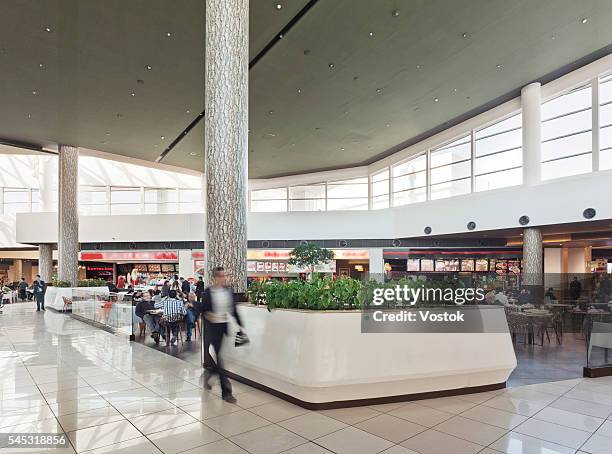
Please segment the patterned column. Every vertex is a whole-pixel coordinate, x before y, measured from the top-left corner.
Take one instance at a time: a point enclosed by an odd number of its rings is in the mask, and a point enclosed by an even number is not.
[[[537,228],[527,228],[523,230],[523,264],[522,268],[523,278],[523,283],[526,285],[537,286],[543,284],[543,244],[541,231]]]
[[[40,243],[39,246],[38,274],[40,274],[42,279],[47,283],[51,282],[53,270],[53,245],[46,243]]]
[[[206,221],[205,255],[208,283],[213,267],[222,266],[228,271],[230,284],[236,293],[246,291],[247,209],[248,104],[248,30],[249,0],[206,0],[205,109],[205,187]]]
[[[78,162],[79,152],[77,147],[60,145],[59,150],[59,182],[58,186],[59,194],[58,225],[58,280],[70,282],[72,286],[77,286],[78,280],[78,263],[79,247],[78,230],[79,226],[78,207]]]

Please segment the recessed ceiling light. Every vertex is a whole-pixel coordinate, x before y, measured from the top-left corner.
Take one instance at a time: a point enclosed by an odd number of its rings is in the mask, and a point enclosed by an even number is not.
[[[586,18],[582,18],[581,21],[582,24],[586,24],[588,21],[588,19]]]
[[[30,119],[31,119],[31,114],[27,114],[27,118]]]
[[[46,28],[45,26],[45,30],[48,34],[49,33],[53,30],[48,26]]]
[[[161,138],[161,140],[164,140],[165,138],[166,137],[162,135]]]
[[[147,65],[144,67],[148,70],[152,70],[152,66],[151,65]]]
[[[437,96],[435,99],[434,97],[434,102],[439,102],[439,98]]]
[[[198,154],[194,152],[190,152],[189,155],[191,156],[195,156]]]
[[[464,39],[468,37],[468,34],[464,32],[461,36],[463,37],[461,38],[465,38]]]
[[[331,63],[328,65],[330,69],[332,69],[336,66],[332,63]]]
[[[416,69],[420,70],[421,68],[422,70],[422,65],[418,64],[420,65],[416,65]]]
[[[36,90],[33,90],[32,93],[32,95],[37,95],[38,94]]]
[[[276,134],[272,132],[265,134],[270,137],[276,137]]]
[[[43,63],[39,63],[38,67],[42,69],[43,67],[44,69],[44,64]]]
[[[187,111],[186,109],[186,113],[189,114],[190,112],[189,108]]]
[[[345,151],[345,148],[343,147],[341,147],[341,151]]]
[[[457,91],[457,88],[453,88],[453,93],[457,93],[458,89]]]
[[[299,87],[297,90],[298,95],[299,94],[303,93],[302,92],[302,91]]]
[[[166,35],[167,37],[171,37],[172,35],[172,33],[171,32],[167,32]]]
[[[400,13],[399,14],[399,10],[394,10],[392,13],[392,17],[398,17]]]
[[[277,3],[275,7],[276,7],[277,11],[278,10],[282,9],[282,4],[278,3]]]
[[[369,32],[369,36],[372,37],[374,36],[374,32],[370,31],[372,32]]]
[[[503,65],[499,64],[498,65],[497,63],[496,68],[499,70],[503,69]]]
[[[282,34],[283,33],[279,34],[279,39],[281,39],[285,36]]]
[[[274,110],[269,110],[268,113],[269,115],[273,115],[274,114]]]
[[[551,37],[551,40],[555,40],[556,38],[555,34],[554,36],[553,34]]]
[[[389,127],[390,127],[390,124],[388,123],[384,126]]]
[[[377,95],[378,94],[382,93],[383,89],[381,88],[377,88],[376,91]]]
[[[134,97],[135,97],[135,93],[133,92],[131,92],[131,96]]]
[[[105,134],[106,136],[110,136],[110,132],[108,130]]]

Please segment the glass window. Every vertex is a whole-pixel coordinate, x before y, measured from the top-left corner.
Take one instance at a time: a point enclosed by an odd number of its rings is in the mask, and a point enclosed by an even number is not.
[[[141,199],[141,193],[140,188],[111,188],[111,215],[118,214],[141,214],[142,210]]]
[[[386,194],[385,195],[372,197],[372,209],[381,209],[388,208],[389,206],[389,196],[390,195]]]
[[[180,213],[200,213],[204,212],[202,198],[202,193],[201,189],[179,189],[179,203],[178,207]]]
[[[425,187],[415,189],[403,191],[393,193],[393,205],[396,206],[404,205],[414,203],[422,202],[426,200],[427,195]]]
[[[475,191],[483,191],[518,185],[522,184],[522,168],[517,168],[475,176]]]
[[[290,211],[325,211],[325,199],[293,199],[289,201],[289,207]]]
[[[31,189],[31,211],[34,212],[40,212],[40,193],[38,189]]]
[[[426,170],[426,156],[427,155],[423,154],[417,157],[412,158],[408,161],[399,164],[392,167],[392,173],[394,178],[399,176],[413,173]]]
[[[287,200],[287,188],[276,188],[274,189],[252,190],[251,193],[251,200]]]
[[[599,116],[600,124],[600,160],[599,167],[601,170],[608,169],[612,169],[612,75],[608,75],[600,80],[599,100],[600,104]]]
[[[287,203],[286,199],[284,200],[251,200],[251,212],[287,212]]]
[[[590,172],[592,168],[591,162],[592,156],[592,109],[591,86],[587,85],[573,90],[544,103],[542,109],[542,179],[546,180],[583,173]]]
[[[368,210],[368,198],[366,197],[364,198],[354,198],[332,199],[328,199],[327,204],[327,210]]]
[[[542,165],[542,179],[545,180],[591,172],[592,168],[592,160],[591,153],[586,153],[586,154],[545,162]]]
[[[431,200],[444,198],[469,193],[471,189],[471,182],[470,177],[466,179],[457,180],[431,185]]]
[[[177,212],[178,192],[176,189],[146,188],[144,189],[145,211],[146,214],[168,214]]]
[[[317,184],[315,185],[289,187],[289,207],[290,211],[324,211],[326,206],[325,195],[326,189],[324,184]]]
[[[431,160],[430,164],[432,168],[454,163],[470,159],[471,151],[471,139],[469,134],[441,147],[432,150],[431,155]]]
[[[372,175],[371,180],[372,209],[383,209],[389,207],[389,190],[390,168],[385,169]]]
[[[108,202],[107,187],[103,186],[80,186],[79,191],[79,211],[84,215],[104,215],[108,214]]]
[[[426,172],[427,160],[426,154],[422,154],[396,166],[392,167],[393,185],[393,205],[396,206],[419,202],[426,200],[426,190],[427,176]]]
[[[475,147],[475,158],[501,152],[505,150],[520,148],[522,147],[522,115],[518,114],[479,130],[475,131],[474,135]]]
[[[4,206],[4,214],[12,214],[30,212],[29,192],[30,190],[26,188],[4,188],[4,194],[3,198]]]

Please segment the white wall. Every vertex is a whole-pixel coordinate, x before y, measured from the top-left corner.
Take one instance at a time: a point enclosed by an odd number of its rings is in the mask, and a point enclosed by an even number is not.
[[[568,248],[568,273],[573,273],[580,274],[586,272],[586,262],[588,259],[585,254],[586,250],[582,247],[578,248]]]
[[[612,186],[612,170],[569,178],[551,181],[530,187],[518,187],[480,193],[375,211],[250,213],[248,217],[248,238],[252,240],[263,239],[363,239],[400,238],[424,236],[423,227],[431,226],[434,234],[453,234],[467,232],[466,224],[470,221],[476,222],[478,231],[519,227],[518,218],[524,214],[531,218],[530,226],[552,225],[574,222],[587,222],[582,215],[584,208],[593,207],[597,212],[595,219],[612,219],[612,208],[605,188]],[[183,214],[161,215],[105,216],[82,216],[80,226],[80,240],[84,242],[199,240],[204,239],[204,214]],[[55,242],[57,237],[57,216],[52,213],[25,213],[17,215],[17,242],[24,243]],[[584,268],[584,251],[580,260]]]

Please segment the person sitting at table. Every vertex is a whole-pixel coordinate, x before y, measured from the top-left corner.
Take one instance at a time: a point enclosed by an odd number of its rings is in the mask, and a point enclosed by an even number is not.
[[[495,304],[495,291],[493,288],[485,294],[485,303],[489,305],[491,305]]]
[[[520,305],[529,304],[531,299],[529,290],[522,288],[518,296],[517,304],[520,306]]]
[[[503,292],[502,288],[498,287],[496,290],[495,299],[494,304],[499,305],[505,306],[509,303],[508,298]]]
[[[200,303],[198,303],[197,298],[194,292],[189,292],[187,296],[187,300],[185,304],[186,310],[186,326],[187,336],[186,341],[191,343],[191,334],[192,330],[195,326],[195,321],[199,318],[201,310]]]
[[[186,310],[182,301],[177,298],[177,292],[174,290],[170,290],[167,298],[163,298],[160,303],[155,303],[155,309],[162,309],[162,323],[168,327],[169,327],[172,335],[171,337],[170,344],[174,345],[177,339],[179,326],[178,323],[183,320],[186,314]],[[167,342],[165,335],[162,335],[165,341]]]
[[[151,336],[157,345],[159,343],[160,331],[160,324],[161,314],[151,312],[156,310],[155,305],[153,301],[153,292],[150,290],[143,294],[143,298],[137,303],[135,310],[136,315],[142,319],[151,333]]]
[[[554,294],[553,289],[554,288],[550,287],[545,294],[545,297],[548,297],[551,302],[558,300]]]
[[[166,279],[163,283],[161,290],[161,298],[164,298],[168,296],[170,290],[170,286],[168,281]]]

